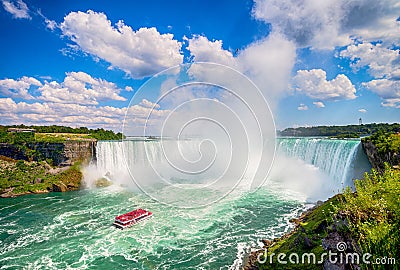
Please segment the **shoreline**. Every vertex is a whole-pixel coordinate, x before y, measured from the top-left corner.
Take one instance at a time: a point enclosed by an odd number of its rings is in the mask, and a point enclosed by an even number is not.
[[[12,193],[6,192],[1,194],[0,197],[1,198],[13,198],[26,195],[39,194],[46,194],[51,192],[53,191],[45,190],[37,190],[35,191],[29,191],[21,193]]]
[[[242,270],[271,269],[281,269],[282,266],[276,262],[276,255],[271,262],[271,255],[282,253],[286,254],[293,253],[300,254],[310,252],[317,254],[321,254],[330,250],[333,251],[337,244],[342,241],[347,242],[354,242],[348,236],[342,235],[337,236],[338,229],[344,221],[340,219],[335,220],[335,217],[328,221],[327,217],[332,215],[331,211],[334,205],[337,205],[343,196],[340,192],[324,201],[319,201],[312,207],[304,211],[296,218],[289,220],[294,224],[294,228],[280,236],[282,237],[271,239],[263,239],[259,240],[264,244],[262,248],[252,251],[245,256],[242,265]],[[263,255],[267,251],[269,261],[267,260],[264,265],[258,262],[258,257]],[[323,264],[316,264],[315,266],[324,267],[330,262],[324,261]],[[299,268],[293,265],[293,269],[299,269],[303,266],[311,266],[309,265],[299,264]],[[342,269],[340,265],[335,265],[333,269]],[[349,244],[349,248],[356,249],[356,248]]]

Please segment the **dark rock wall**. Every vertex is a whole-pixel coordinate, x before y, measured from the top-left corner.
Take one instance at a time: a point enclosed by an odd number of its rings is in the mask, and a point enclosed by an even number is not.
[[[5,143],[0,143],[0,155],[8,157],[13,159],[18,160],[22,159],[23,160],[27,160],[27,158],[24,152],[20,150],[17,146],[11,144]]]
[[[68,141],[64,143],[48,143],[44,142],[34,143],[28,145],[29,148],[35,151],[34,159],[37,160],[52,159],[54,165],[61,166],[65,166],[70,165],[77,161],[89,162],[96,157],[96,141]],[[0,155],[1,155],[15,159],[29,160],[25,152],[14,145],[5,143],[0,143]]]
[[[80,142],[72,141],[68,141],[63,145],[65,145],[64,150],[64,156],[66,157],[66,161],[64,162],[68,162],[71,164],[76,161],[81,160],[87,162],[91,161],[91,160],[96,158],[96,146],[97,142],[95,141],[84,141]]]
[[[379,155],[376,147],[371,141],[363,140],[362,139],[362,144],[364,151],[366,154],[373,168],[379,170],[379,171],[383,169],[384,169],[384,164],[385,160]]]
[[[366,154],[373,168],[381,172],[384,171],[385,167],[384,163],[388,163],[391,166],[396,167],[398,168],[400,161],[400,154],[397,152],[387,151],[384,153],[379,153],[377,148],[371,141],[367,140],[362,140],[362,144],[364,151]]]

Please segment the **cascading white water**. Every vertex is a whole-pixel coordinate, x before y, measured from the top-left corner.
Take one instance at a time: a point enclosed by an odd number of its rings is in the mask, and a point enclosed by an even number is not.
[[[352,179],[361,177],[364,172],[369,170],[370,166],[362,150],[361,144],[359,140],[338,140],[322,138],[280,138],[277,140],[278,148],[277,146],[278,151],[283,153],[287,156],[300,159],[309,164],[313,165],[329,176],[331,177],[337,187],[343,187],[347,185],[352,185]]]
[[[97,166],[100,171],[108,172],[112,173],[119,172],[126,170],[126,165],[132,166],[136,165],[145,166],[150,166],[153,164],[159,164],[167,161],[167,158],[172,158],[166,156],[163,147],[173,146],[175,150],[178,149],[182,152],[180,154],[188,160],[194,161],[199,159],[201,155],[199,149],[201,142],[197,140],[167,141],[162,142],[157,140],[133,140],[129,141],[99,141],[96,150]]]
[[[270,176],[271,182],[266,186],[271,188],[275,186],[281,187],[305,194],[308,199],[314,198],[323,199],[341,190],[346,186],[352,186],[353,178],[361,178],[364,172],[369,171],[371,167],[363,151],[359,140],[335,140],[319,138],[277,138],[277,157]],[[175,167],[171,167],[170,161],[175,165],[174,156],[184,157],[188,162],[195,162],[202,158],[202,154],[209,152],[200,150],[201,140],[168,141],[163,143],[157,140],[132,140],[130,141],[103,141],[98,142],[96,151],[97,159],[97,166],[96,171],[102,176],[109,177],[113,182],[129,186],[134,186],[138,183],[132,180],[132,174],[143,184],[154,184],[161,178],[170,183],[177,184],[201,184],[204,177],[200,179],[195,175],[179,174]],[[205,175],[210,179],[219,174],[215,171],[211,170]],[[175,149],[169,157],[164,154],[172,152],[165,148],[171,147]],[[206,159],[205,164],[209,163],[211,159]]]
[[[208,163],[213,163],[212,157],[205,157],[210,151],[205,154],[201,152],[202,144],[202,140],[163,140],[127,140],[125,141],[102,141],[98,142],[96,151],[97,163],[97,171],[102,174],[110,178],[115,182],[127,185],[135,178],[140,181],[145,178],[142,182],[149,183],[158,179],[162,179],[167,182],[174,183],[182,181],[187,175],[184,171],[179,168],[180,163],[185,162],[188,167],[192,164],[190,177],[191,185],[201,178],[195,173],[200,168],[207,168]],[[216,170],[211,169],[201,176],[204,177],[212,178],[212,174],[216,172]]]

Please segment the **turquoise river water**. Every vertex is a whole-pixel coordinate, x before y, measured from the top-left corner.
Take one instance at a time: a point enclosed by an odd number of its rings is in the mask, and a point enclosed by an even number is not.
[[[275,177],[275,184],[262,187],[255,192],[240,192],[235,195],[206,207],[194,209],[186,209],[171,207],[153,200],[139,192],[134,192],[120,185],[114,185],[104,188],[87,188],[73,192],[30,195],[0,200],[0,269],[156,269],[240,269],[245,253],[252,248],[259,247],[261,239],[269,239],[280,236],[291,229],[290,219],[299,215],[312,202],[306,194],[302,197],[302,189],[291,191],[287,188],[293,180],[302,186],[302,178],[297,171],[287,177],[288,165],[280,165],[286,173],[272,172],[270,177]],[[292,139],[278,140],[278,149],[286,156],[285,160],[302,162],[294,168],[320,172],[331,177],[324,180],[333,183],[334,188],[342,185],[346,178],[352,178],[355,172],[360,173],[369,169],[367,164],[354,166],[361,155],[359,141],[335,141],[319,139]],[[120,230],[111,226],[115,216],[139,207],[151,210],[154,214],[153,218],[125,230]],[[103,142],[97,146],[97,162],[111,171],[116,158],[113,142]],[[281,180],[287,184],[280,186]]]

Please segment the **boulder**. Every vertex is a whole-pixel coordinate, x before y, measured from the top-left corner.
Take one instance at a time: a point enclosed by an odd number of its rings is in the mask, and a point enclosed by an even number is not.
[[[96,188],[97,187],[106,187],[111,185],[112,183],[112,182],[103,177],[104,178],[100,178],[95,181]]]
[[[56,184],[53,183],[52,187],[52,191],[57,192],[64,192],[68,191],[68,188],[64,183],[60,182]]]

